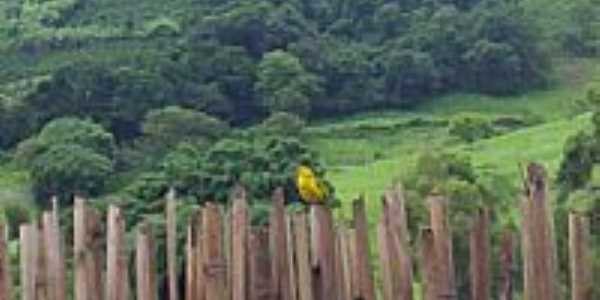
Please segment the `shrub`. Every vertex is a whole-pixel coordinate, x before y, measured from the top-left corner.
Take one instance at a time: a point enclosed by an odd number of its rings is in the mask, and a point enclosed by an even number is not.
[[[480,115],[476,114],[463,114],[452,119],[449,125],[449,134],[456,136],[465,141],[471,143],[480,139],[492,137],[495,133],[495,130],[490,121],[486,118]]]
[[[85,196],[96,196],[103,192],[110,177],[113,170],[113,164],[110,159],[87,148],[77,145],[70,145],[60,145],[52,146],[42,154],[35,158],[32,164],[31,170],[31,174],[34,192],[38,200],[44,201],[53,195],[58,195],[60,200],[69,202],[76,193]]]
[[[111,133],[107,132],[102,126],[87,120],[83,120],[75,118],[61,118],[49,122],[41,131],[37,136],[26,140],[20,143],[17,150],[17,159],[22,162],[29,163],[35,160],[37,156],[45,152],[54,145],[77,145],[92,151],[108,158],[112,158],[116,147],[114,139]]]
[[[286,136],[297,136],[301,133],[304,128],[306,124],[304,120],[296,115],[288,113],[282,112],[278,112],[273,114],[268,118],[263,121],[260,127],[262,131],[268,134],[272,134]]]

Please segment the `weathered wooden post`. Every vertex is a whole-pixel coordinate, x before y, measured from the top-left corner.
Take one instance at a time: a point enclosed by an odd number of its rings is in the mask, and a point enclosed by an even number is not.
[[[223,222],[220,208],[216,204],[208,203],[203,211],[203,227],[204,233],[202,245],[203,249],[203,254],[205,290],[205,299],[224,299],[226,294],[226,272],[223,229]]]
[[[269,231],[263,227],[252,231],[250,235],[249,246],[249,289],[249,300],[276,300],[274,293],[272,290],[272,277],[271,273],[273,268],[271,267],[272,262],[270,254],[270,238]]]
[[[273,206],[269,224],[272,262],[272,277],[273,291],[275,294],[275,299],[284,300],[291,300],[290,277],[290,270],[288,264],[288,243],[285,216],[285,207],[283,190],[279,188],[275,192],[273,198]]]
[[[362,197],[359,199],[354,201],[353,208],[354,225],[356,232],[356,256],[358,267],[358,271],[357,275],[359,278],[360,292],[363,300],[375,300],[375,294],[374,285],[369,260],[370,255],[369,250],[368,227],[364,200]]]
[[[248,293],[248,243],[249,225],[248,206],[246,198],[246,193],[243,188],[238,187],[233,196],[233,204],[231,222],[232,234],[231,239],[232,250],[231,260],[232,277],[231,281],[232,295],[232,300],[246,300]]]
[[[152,300],[158,300],[156,273],[155,263],[154,265],[155,257],[155,251],[151,228],[149,224],[143,223],[138,227],[136,239],[136,273],[137,299]]]
[[[488,210],[484,208],[479,210],[475,216],[472,225],[470,235],[470,269],[471,291],[471,300],[486,300],[490,299],[490,289],[489,278],[490,274],[489,255],[490,251],[489,222],[489,214]]]
[[[8,238],[6,234],[5,225],[2,223],[0,223],[0,299],[11,299],[11,295],[12,281],[11,276],[10,263],[8,253]]]
[[[196,251],[194,243],[194,233],[192,224],[193,220],[187,225],[186,240],[186,269],[185,274],[186,278],[185,283],[185,300],[197,300],[196,287],[196,257],[195,253]]]
[[[392,267],[394,263],[390,251],[389,239],[390,239],[387,227],[383,218],[379,223],[377,228],[378,238],[378,245],[380,264],[380,270],[382,281],[382,292],[383,300],[390,300],[394,299],[394,279]]]
[[[412,299],[413,295],[412,290],[412,260],[409,249],[410,237],[408,231],[404,199],[402,187],[397,186],[392,189],[387,191],[383,199],[383,213],[382,220],[383,224],[381,230],[385,230],[385,236],[387,239],[387,244],[389,255],[390,273],[390,277],[392,285],[390,291],[392,295],[396,295],[396,298],[405,299]]]
[[[508,229],[505,229],[502,235],[500,255],[500,269],[499,300],[513,300],[513,274],[514,252],[515,245],[514,244],[514,239],[512,230]]]
[[[20,245],[21,249],[20,256],[20,276],[21,298],[23,300],[36,300],[37,294],[36,286],[38,274],[38,254],[39,248],[38,244],[39,242],[37,225],[33,224],[20,225]]]
[[[75,300],[102,300],[102,291],[101,287],[102,279],[101,254],[102,236],[100,224],[100,218],[97,212],[87,207],[84,199],[75,196],[74,213],[74,253],[75,275]]]
[[[445,299],[456,299],[453,256],[452,251],[452,235],[449,222],[448,211],[448,199],[439,195],[431,195],[428,199],[430,211],[430,218],[436,264],[439,272],[436,272],[436,276],[440,278],[435,281],[439,284],[438,297]]]
[[[522,199],[522,211],[523,215],[522,222],[522,237],[524,272],[524,299],[531,300],[543,299],[552,300],[557,300],[556,275],[556,253],[551,212],[547,198],[546,173],[543,167],[537,164],[531,163],[527,168],[527,173],[525,185],[525,193]]]
[[[167,264],[168,290],[169,300],[178,300],[179,298],[178,288],[177,263],[177,205],[175,197],[175,190],[171,189],[168,193],[166,199],[166,223],[167,245]]]
[[[423,277],[423,283],[424,287],[423,292],[423,300],[438,300],[440,293],[440,284],[438,281],[440,276],[438,276],[439,270],[439,266],[437,260],[437,255],[435,249],[435,245],[434,234],[430,227],[421,229],[421,265]]]
[[[298,285],[298,300],[313,300],[313,296],[312,289],[313,285],[312,280],[312,275],[310,263],[310,246],[308,228],[305,214],[300,213],[293,215],[294,243],[294,249],[296,258]]]
[[[107,271],[106,282],[106,292],[107,300],[128,300],[130,293],[128,263],[128,254],[125,236],[126,229],[123,217],[119,208],[111,205],[108,212],[107,229],[107,250],[106,267]]]
[[[569,249],[571,276],[571,300],[591,300],[593,296],[592,268],[593,265],[590,250],[590,239],[589,218],[574,212],[569,213]]]
[[[66,288],[66,271],[62,240],[60,229],[57,200],[55,196],[52,200],[53,208],[51,212],[45,212],[42,217],[42,225],[43,245],[42,254],[45,258],[46,268],[47,294],[48,300],[66,300],[67,295]]]
[[[332,258],[335,253],[335,235],[333,227],[333,218],[329,209],[321,205],[311,206],[311,222],[313,257],[313,281],[314,299],[319,300],[336,299],[335,280],[335,266]]]

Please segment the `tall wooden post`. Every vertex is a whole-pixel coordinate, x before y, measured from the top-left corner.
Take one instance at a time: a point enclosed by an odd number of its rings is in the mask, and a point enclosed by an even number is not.
[[[505,229],[502,235],[500,255],[500,269],[499,300],[513,300],[513,274],[514,252],[515,247],[514,242],[513,232],[509,229]]]
[[[290,271],[287,258],[288,252],[287,234],[285,218],[285,201],[283,191],[282,189],[277,189],[274,194],[273,200],[274,202],[270,219],[270,237],[272,261],[272,278],[273,290],[276,296],[276,299],[283,300],[291,300],[290,285]]]
[[[356,249],[357,253],[358,272],[360,288],[360,292],[364,300],[374,300],[375,298],[374,284],[369,261],[369,250],[368,227],[364,199],[361,198],[354,201],[353,206],[354,220],[354,224],[356,232]]]
[[[433,243],[437,267],[439,271],[436,273],[439,278],[437,281],[439,285],[438,296],[447,299],[456,299],[454,267],[452,249],[452,236],[448,216],[448,200],[440,195],[433,195],[428,198],[428,202],[430,207],[430,216],[431,228],[433,236]]]
[[[102,235],[99,216],[97,212],[87,207],[83,198],[76,197],[74,211],[74,253],[75,275],[75,300],[102,300],[102,291],[101,287],[102,279],[102,264],[101,255]]]
[[[10,263],[8,253],[8,247],[6,231],[5,225],[2,223],[0,223],[0,299],[11,299],[11,295],[12,281],[11,276]]]
[[[272,269],[271,265],[273,261],[271,261],[269,239],[269,231],[263,228],[253,230],[250,236],[249,247],[249,274],[250,272],[249,283],[250,288],[249,295],[249,300],[276,300],[275,294],[272,288],[272,274],[271,276]]]
[[[175,193],[174,189],[171,189],[166,198],[166,222],[167,244],[167,262],[168,290],[169,300],[179,300],[178,286],[177,265],[177,204],[175,198]]]
[[[231,258],[232,280],[231,278],[232,300],[246,300],[248,293],[248,243],[249,225],[248,206],[246,198],[246,191],[242,188],[238,188],[234,194],[231,222],[232,234],[231,239],[232,253]]]
[[[335,266],[332,258],[335,253],[335,236],[333,228],[333,221],[331,211],[327,208],[320,205],[316,205],[311,208],[311,221],[313,256],[313,280],[314,298],[317,300],[336,299],[335,280]]]
[[[572,211],[569,215],[569,248],[571,279],[571,300],[591,300],[593,296],[592,268],[593,264],[590,249],[590,236],[589,221],[588,217],[580,215]]]
[[[203,211],[203,221],[204,239],[202,244],[203,248],[204,276],[205,286],[205,300],[216,299],[225,299],[226,275],[225,257],[223,233],[223,222],[220,208],[214,204],[208,203]]]
[[[130,293],[128,263],[128,254],[125,236],[126,229],[123,217],[119,208],[111,205],[108,212],[107,229],[107,256],[106,260],[107,264],[106,289],[107,300],[128,300]]]
[[[137,295],[137,299],[152,300],[158,300],[157,288],[156,271],[154,263],[155,261],[155,257],[154,243],[151,230],[149,224],[145,223],[140,225],[137,232],[136,243],[136,275]]]
[[[490,274],[489,255],[490,250],[489,229],[489,213],[487,209],[480,209],[474,218],[470,234],[470,268],[471,290],[471,300],[486,300],[490,299],[490,291],[489,278]]]
[[[298,300],[313,300],[312,288],[313,286],[311,269],[310,264],[310,246],[308,228],[305,214],[297,214],[293,216],[294,240],[294,246],[297,266],[298,288]]]
[[[38,253],[39,249],[38,242],[39,242],[37,225],[28,224],[20,226],[20,245],[21,249],[20,258],[20,274],[21,296],[21,300],[36,300],[37,294],[36,286],[38,274]]]
[[[522,227],[524,275],[524,298],[528,300],[544,299],[551,300],[557,300],[556,273],[556,251],[551,213],[551,209],[547,200],[546,172],[542,166],[533,163],[528,166],[525,187],[525,193],[522,200],[523,222]]]

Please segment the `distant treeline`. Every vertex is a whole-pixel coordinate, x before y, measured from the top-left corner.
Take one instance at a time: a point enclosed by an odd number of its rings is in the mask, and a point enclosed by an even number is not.
[[[36,130],[51,119],[64,116],[89,117],[109,128],[120,141],[140,135],[142,118],[149,110],[172,105],[203,111],[236,125],[253,123],[276,111],[290,112],[308,118],[341,114],[375,108],[411,106],[427,97],[446,92],[469,91],[503,95],[517,93],[544,84],[549,68],[549,59],[542,49],[536,25],[527,18],[516,1],[483,1],[479,0],[443,1],[380,1],[362,0],[340,1],[232,1],[205,4],[207,8],[185,24],[185,29],[177,38],[169,37],[170,45],[126,60],[120,56],[97,58],[92,53],[84,60],[79,59],[54,70],[47,79],[42,79],[18,105],[4,106],[0,116],[5,127],[0,142],[3,147],[11,146]],[[181,30],[167,21],[159,25],[164,36]]]

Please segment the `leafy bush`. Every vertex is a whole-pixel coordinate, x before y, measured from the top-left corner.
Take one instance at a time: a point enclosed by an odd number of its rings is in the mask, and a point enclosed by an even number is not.
[[[45,152],[54,145],[77,145],[86,148],[107,158],[113,158],[116,147],[112,134],[108,132],[101,126],[88,120],[83,120],[75,118],[60,118],[47,123],[38,135],[22,142],[18,147],[16,156],[19,161],[27,163],[33,162],[37,156]]]
[[[268,118],[264,120],[260,126],[260,129],[267,134],[271,134],[285,136],[298,136],[302,131],[306,125],[305,121],[299,117],[295,115],[288,113],[282,112],[278,112],[273,114]]]
[[[150,140],[153,144],[172,145],[176,145],[181,142],[188,141],[212,141],[224,137],[227,133],[229,129],[228,125],[222,121],[205,113],[183,108],[176,106],[170,106],[163,108],[149,111],[142,125],[142,131],[145,138]]]
[[[489,138],[495,134],[495,130],[490,120],[483,116],[471,113],[469,114],[462,114],[452,119],[449,125],[449,134],[458,137],[467,142],[471,143],[480,139]]]
[[[110,159],[89,149],[79,145],[73,144],[68,145],[58,145],[52,146],[34,160],[31,169],[31,177],[34,191],[38,200],[43,203],[48,200],[51,195],[58,195],[63,202],[70,203],[74,194],[80,194],[84,196],[96,196],[104,192],[107,183],[113,172],[113,164]]]

